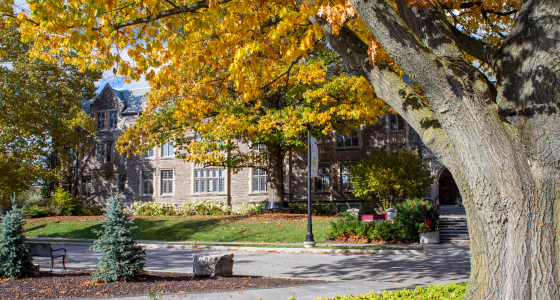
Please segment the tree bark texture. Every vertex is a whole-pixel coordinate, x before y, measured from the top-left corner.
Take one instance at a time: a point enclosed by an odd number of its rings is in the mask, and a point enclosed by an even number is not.
[[[560,2],[551,0],[528,0],[523,3],[516,22],[502,46],[486,45],[461,33],[447,21],[441,7],[409,7],[405,0],[397,0],[398,12],[386,0],[350,0],[357,13],[396,63],[422,91],[425,101],[385,63],[370,64],[366,44],[345,26],[337,36],[330,33],[330,24],[318,18],[311,19],[327,30],[326,38],[333,48],[344,57],[349,67],[368,79],[378,96],[399,113],[419,134],[424,142],[451,172],[460,190],[467,213],[471,243],[471,273],[466,299],[560,299],[560,45]],[[497,88],[465,58],[463,51],[491,65],[497,74]]]
[[[268,197],[268,201],[273,202],[284,202],[283,170],[283,166],[284,154],[281,145],[276,143],[267,144],[268,154],[268,161],[269,161],[267,173],[267,181]]]

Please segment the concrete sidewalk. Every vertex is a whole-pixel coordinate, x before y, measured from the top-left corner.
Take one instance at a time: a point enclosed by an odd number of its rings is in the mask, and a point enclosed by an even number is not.
[[[328,254],[303,252],[297,253],[241,251],[227,251],[234,254],[234,274],[239,275],[328,280],[329,282],[318,284],[251,290],[192,293],[165,295],[164,299],[287,299],[294,296],[298,299],[315,299],[319,297],[332,297],[336,294],[345,295],[350,293],[359,294],[370,291],[393,290],[409,287],[443,284],[451,282],[467,282],[470,271],[470,259],[467,251],[443,250],[447,253],[435,255],[350,254],[346,253]],[[146,244],[147,257],[146,270],[153,271],[181,272],[192,273],[192,254],[203,254],[224,253],[225,251],[192,248],[184,245]],[[63,245],[68,251],[67,268],[71,270],[80,269],[87,269],[97,264],[99,254],[89,249],[90,245],[53,244],[54,249]],[[37,258],[36,262],[44,268],[50,268],[50,258]],[[144,296],[117,297],[114,299],[148,299]],[[61,264],[55,264],[55,271],[61,271]]]

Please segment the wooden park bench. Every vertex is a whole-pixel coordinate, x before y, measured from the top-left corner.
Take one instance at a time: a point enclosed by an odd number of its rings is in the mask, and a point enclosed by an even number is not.
[[[62,261],[64,269],[66,271],[65,264],[66,248],[54,249],[53,249],[50,243],[37,243],[33,242],[31,243],[27,243],[30,247],[30,255],[33,257],[50,257],[51,259],[51,271],[53,270],[54,262],[54,258],[57,258],[62,257]],[[64,252],[65,253],[57,256],[52,252],[61,251],[62,251],[63,249]]]

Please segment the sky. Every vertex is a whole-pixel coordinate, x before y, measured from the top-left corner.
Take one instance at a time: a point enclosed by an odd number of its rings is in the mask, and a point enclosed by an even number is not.
[[[144,79],[139,80],[141,81],[134,81],[128,84],[123,82],[122,78],[116,78],[112,77],[112,71],[105,71],[103,77],[100,81],[96,82],[95,86],[97,87],[96,93],[99,93],[108,82],[111,86],[111,87],[118,90],[131,89],[149,87],[149,83]]]

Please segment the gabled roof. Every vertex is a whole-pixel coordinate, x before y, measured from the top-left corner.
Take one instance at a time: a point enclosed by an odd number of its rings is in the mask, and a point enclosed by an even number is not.
[[[145,94],[150,90],[149,86],[144,88],[140,88],[123,90],[115,90],[116,95],[123,101],[126,103],[125,108],[122,113],[138,113],[142,112],[144,102],[148,99]]]
[[[118,97],[121,102],[123,102],[123,108],[122,113],[138,113],[142,112],[143,107],[147,98],[145,95],[150,89],[149,87],[143,88],[130,89],[120,90],[115,90],[107,83],[104,87],[100,93],[90,100],[82,100],[82,108],[85,112],[89,114],[91,105],[96,101],[99,96],[104,93],[107,88]]]

